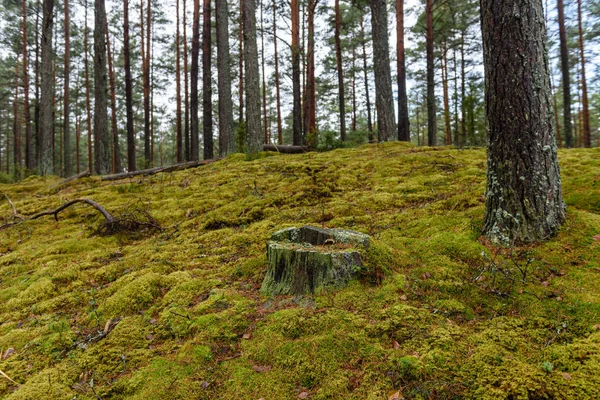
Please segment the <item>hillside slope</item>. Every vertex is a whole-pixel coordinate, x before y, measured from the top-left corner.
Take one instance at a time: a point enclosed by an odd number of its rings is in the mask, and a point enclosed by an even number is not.
[[[484,211],[485,150],[415,148],[400,142],[304,155],[270,155],[248,162],[239,154],[205,167],[128,181],[106,183],[90,177],[61,186],[58,178],[31,177],[21,184],[0,186],[22,216],[57,207],[69,199],[90,197],[117,215],[146,209],[165,229],[103,236],[95,233],[103,218],[87,205],[75,205],[59,215],[58,221],[49,216],[0,230],[0,371],[0,397],[10,399],[260,399],[386,399],[398,391],[406,398],[518,399],[525,398],[600,399],[600,236],[600,150],[562,150],[560,157],[568,219],[557,238],[541,245],[497,250],[479,236]],[[365,278],[340,291],[309,298],[264,298],[258,291],[266,270],[265,243],[275,230],[306,224],[347,228],[370,234],[382,251],[377,270],[365,270]],[[13,209],[3,198],[0,213],[5,222],[13,221]]]

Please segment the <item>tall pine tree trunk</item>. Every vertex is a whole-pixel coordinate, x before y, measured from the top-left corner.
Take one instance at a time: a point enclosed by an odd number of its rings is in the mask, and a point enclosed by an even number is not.
[[[94,133],[95,155],[95,171],[99,174],[107,174],[110,170],[110,148],[108,132],[107,99],[107,67],[105,19],[106,19],[105,0],[95,0],[94,58],[94,99]]]
[[[387,141],[396,137],[397,133],[391,76],[388,36],[387,9],[385,0],[371,0],[372,20],[373,52],[375,83],[378,135],[378,141]]]
[[[344,84],[341,42],[341,28],[342,22],[340,6],[340,0],[335,0],[334,13],[335,11],[335,26],[334,37],[336,53],[336,62],[338,82],[339,120],[340,118],[340,138],[342,142],[346,140],[345,102],[344,89]]]
[[[199,128],[198,103],[199,99],[198,90],[199,49],[200,45],[200,31],[199,27],[200,23],[200,7],[199,0],[194,0],[193,19],[192,48],[191,75],[191,97],[190,101],[191,115],[191,127],[190,150],[190,159],[194,161],[199,161],[199,148],[198,144],[199,136]]]
[[[63,175],[66,177],[72,175],[70,133],[70,102],[69,98],[70,86],[70,29],[69,0],[64,0],[64,24],[65,36],[64,71],[64,76],[63,117],[63,141],[62,145],[63,149]]]
[[[145,51],[142,52],[143,56],[142,64],[144,72],[143,77],[144,113],[144,156],[146,167],[151,166],[152,157],[151,144],[151,131],[150,102],[150,79],[151,35],[151,0],[148,0],[146,11],[147,12],[145,27],[146,31],[145,38]],[[141,22],[144,18],[143,13],[143,0],[141,2]],[[144,39],[142,36],[142,48],[144,48]],[[144,26],[142,21],[141,29],[144,30]]]
[[[583,122],[583,146],[588,148],[591,147],[591,134],[590,123],[589,106],[586,75],[585,68],[585,54],[584,47],[583,28],[582,19],[581,0],[577,0],[578,8],[578,25],[579,43],[581,66],[581,76],[582,98],[583,116],[582,114]]]
[[[564,119],[563,126],[564,128],[565,144],[568,149],[573,146],[573,141],[571,107],[571,95],[570,80],[569,57],[566,32],[563,0],[558,0],[557,5],[559,28],[560,45],[561,67],[563,91],[563,115]]]
[[[190,105],[188,88],[189,90],[189,73],[187,35],[187,27],[186,4],[187,0],[183,0],[183,35],[184,81],[184,133],[183,131],[184,140],[185,158],[187,161],[191,161],[190,132]]]
[[[302,115],[301,92],[300,69],[300,23],[299,0],[291,0],[291,12],[292,34],[292,45],[291,49],[292,55],[292,67],[293,113],[293,123],[292,127],[293,137],[293,145],[302,145]]]
[[[34,116],[35,128],[32,146],[32,162],[34,169],[38,167],[38,164],[40,152],[40,105],[41,101],[40,96],[40,50],[41,46],[40,39],[40,14],[42,14],[42,5],[41,0],[38,0],[36,4],[36,20],[35,41],[36,45],[35,50],[35,99]]]
[[[314,27],[314,18],[317,4],[317,0],[309,0],[308,5],[307,32],[308,30],[307,57],[307,77],[306,81],[307,111],[307,130],[306,145],[310,148],[316,148],[318,144],[318,135],[316,123],[316,102],[315,67],[315,50]]]
[[[230,52],[229,44],[228,11],[227,0],[215,0],[217,47],[218,92],[219,122],[219,152],[222,157],[235,152],[234,122],[233,119],[233,105],[231,87]]]
[[[260,8],[261,30],[261,50],[262,84],[262,95],[263,117],[264,144],[270,144],[269,130],[269,126],[267,114],[266,87],[265,62],[264,30],[263,5],[263,0],[259,0],[260,2]]]
[[[44,0],[43,5],[42,40],[41,50],[42,54],[41,69],[41,86],[40,115],[39,160],[38,165],[40,175],[50,175],[54,173],[53,164],[52,140],[53,136],[53,96],[54,92],[52,62],[52,40],[53,16],[54,0]]]
[[[88,7],[87,0],[85,0],[85,17],[84,40],[84,59],[85,67],[86,101],[87,127],[87,136],[88,170],[90,173],[94,173],[93,163],[92,140],[92,127],[91,104],[91,95],[89,73],[89,64],[88,59],[89,47],[88,43],[89,31],[87,24],[87,15]]]
[[[246,111],[247,115],[246,122],[246,151],[251,154],[259,152],[262,150],[261,114],[258,55],[256,32],[256,18],[255,13],[256,9],[255,0],[244,0],[243,12],[245,75]]]
[[[408,102],[406,88],[406,72],[405,57],[404,34],[404,0],[396,0],[397,44],[397,66],[398,104],[398,140],[403,141],[410,141],[410,126],[408,110]]]
[[[15,180],[20,180],[22,171],[21,156],[20,124],[19,121],[18,105],[19,101],[19,55],[17,52],[15,59],[14,93],[13,102],[13,158],[14,176]]]
[[[556,146],[546,45],[546,35],[542,0],[482,0],[481,4],[486,92],[485,97],[489,139],[485,221],[483,231],[493,242],[506,245],[516,242],[529,242],[547,239],[555,234],[565,218],[565,207],[563,202]]]
[[[448,146],[452,144],[452,140],[450,118],[449,98],[448,81],[447,54],[447,44],[445,40],[444,42],[442,58],[442,77],[444,101],[444,108],[445,130],[445,144]]]
[[[238,102],[239,114],[238,123],[241,127],[245,119],[244,108],[244,63],[243,40],[243,0],[240,0],[239,25],[239,31],[238,36],[239,46],[238,69],[239,67],[238,80],[238,95],[239,93]],[[239,152],[243,151],[243,149],[238,149]]]
[[[182,115],[181,100],[181,78],[180,33],[180,13],[179,0],[176,0],[176,38],[175,42],[176,52],[176,70],[175,74],[176,84],[176,162],[180,164],[183,160],[182,122],[181,119]]]
[[[111,123],[112,145],[112,169],[113,173],[120,172],[121,168],[119,146],[119,142],[117,124],[117,114],[115,78],[111,48],[108,20],[106,19],[105,23],[106,27],[106,41],[107,51],[108,67],[110,90],[111,106]]]
[[[273,0],[272,6],[273,14],[273,32],[274,52],[275,74],[276,96],[277,122],[278,142],[279,146],[283,144],[282,126],[281,110],[280,89],[279,63],[278,56],[278,49],[277,44],[278,40],[277,33],[277,13],[276,0]]]
[[[203,24],[202,47],[203,95],[203,153],[204,159],[211,159],[214,157],[212,129],[212,97],[211,74],[211,6],[210,0],[203,0]]]
[[[426,0],[426,46],[427,68],[427,102],[428,124],[428,146],[435,146],[437,141],[436,122],[435,88],[434,73],[434,47],[433,24],[433,0]]]
[[[127,145],[127,163],[128,171],[132,172],[136,170],[136,141],[134,129],[133,98],[133,85],[131,71],[130,42],[129,44],[129,4],[128,0],[123,0],[124,14],[124,45],[123,49],[124,55],[125,82],[126,100],[126,109]]]
[[[28,56],[27,41],[27,0],[22,0],[22,40],[23,62],[23,86],[25,129],[25,166],[29,171],[33,171],[35,167],[32,136],[31,117],[30,113],[29,94]]]
[[[367,58],[366,45],[367,39],[365,34],[363,17],[361,16],[360,22],[361,34],[362,55],[363,61],[363,67],[364,81],[366,102],[367,112],[367,126],[369,134],[368,138],[370,143],[374,142],[373,128],[371,110],[371,106],[369,86],[368,73],[368,65]]]

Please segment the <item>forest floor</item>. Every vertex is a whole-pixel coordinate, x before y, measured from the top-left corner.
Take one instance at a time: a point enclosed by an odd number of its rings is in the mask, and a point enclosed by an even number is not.
[[[239,154],[197,169],[115,182],[101,182],[99,178],[86,178],[60,185],[60,178],[30,177],[20,184],[0,185],[0,192],[9,196],[20,216],[55,208],[72,198],[91,198],[117,216],[146,218],[148,212],[164,229],[143,228],[136,233],[97,234],[104,218],[87,204],[78,204],[57,215],[18,223],[0,231],[0,398],[15,399],[389,399],[527,399],[600,399],[600,149],[559,151],[568,219],[556,238],[542,244],[497,250],[480,235],[483,220],[486,158],[484,149],[416,148],[399,142],[303,155],[264,154],[250,162]],[[363,277],[342,290],[303,298],[262,296],[259,290],[266,271],[266,242],[275,230],[307,224],[350,229],[370,234],[383,257],[366,266]],[[19,221],[4,197],[0,206],[0,224]]]

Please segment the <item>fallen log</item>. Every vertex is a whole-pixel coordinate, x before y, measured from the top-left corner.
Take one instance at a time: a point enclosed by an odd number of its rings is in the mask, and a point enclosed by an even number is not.
[[[156,167],[148,169],[140,170],[136,171],[119,173],[115,174],[102,176],[101,179],[103,181],[111,181],[124,179],[133,177],[138,176],[148,176],[153,175],[158,173],[169,172],[188,169],[210,164],[221,159],[209,159],[211,160],[195,161],[187,162],[164,167]]]
[[[286,145],[282,145],[264,144],[263,147],[263,151],[270,151],[277,152],[285,154],[300,154],[305,153],[310,151],[307,146]]]
[[[63,180],[59,183],[60,185],[76,180],[81,178],[88,177],[91,175],[89,171],[85,171],[67,178]]]

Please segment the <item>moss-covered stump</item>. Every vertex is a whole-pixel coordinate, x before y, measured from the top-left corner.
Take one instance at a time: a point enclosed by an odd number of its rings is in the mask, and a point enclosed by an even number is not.
[[[279,231],[273,234],[267,248],[267,255],[269,267],[261,288],[261,292],[266,295],[292,295],[313,294],[338,289],[345,287],[363,265],[360,250],[365,249],[370,246],[370,237],[364,234],[346,230],[330,229],[306,226],[299,228],[291,228]]]

